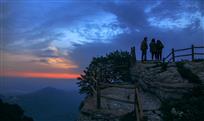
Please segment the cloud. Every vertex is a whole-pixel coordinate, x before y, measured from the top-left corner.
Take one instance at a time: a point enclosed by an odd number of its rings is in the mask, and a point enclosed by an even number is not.
[[[2,73],[13,71],[18,72],[16,71],[24,72],[28,71],[37,72],[41,72],[48,73],[53,72],[72,73],[71,69],[78,68],[78,65],[77,65],[73,62],[72,61],[62,57],[38,57],[34,55],[28,54],[14,54],[6,52],[1,52],[1,61],[0,65],[2,68]]]
[[[176,19],[169,18],[171,17],[167,18],[163,18],[151,17],[148,19],[148,23],[149,22],[151,26],[157,27],[163,29],[182,29],[186,28],[190,25],[191,25],[193,20],[193,23],[196,18],[196,16],[192,16],[186,13],[182,13],[184,14],[177,14],[179,15],[176,15],[180,17]],[[188,18],[190,19],[187,19]]]
[[[113,14],[105,12],[101,12],[103,13],[100,13],[96,16],[91,17],[87,17],[83,19],[82,18],[83,23],[82,21],[78,27],[77,25],[73,31],[80,34],[80,36],[86,37],[85,38],[85,39],[94,41],[103,42],[110,42],[112,38],[120,34],[125,32],[126,31],[122,28],[120,26],[116,16]]]
[[[143,2],[136,2],[130,1],[128,2],[122,2],[118,4],[119,3],[112,2],[104,4],[103,5],[104,10],[111,13],[116,15],[119,22],[120,22],[121,26],[127,27],[131,29],[136,29],[134,28],[141,29],[143,27],[145,27],[147,25],[146,16],[144,13],[144,9],[145,3]]]
[[[127,27],[126,29],[121,28],[117,20],[116,16],[110,13],[103,12],[101,13],[96,14],[98,15],[86,17],[80,20],[82,21],[70,27],[62,29],[59,29],[55,30],[55,31],[60,33],[64,35],[64,36],[59,39],[61,40],[54,40],[53,43],[55,45],[58,47],[63,48],[68,48],[71,50],[75,48],[75,45],[82,45],[96,42],[101,43],[110,43],[112,39],[120,34],[127,32],[129,32],[128,31]]]
[[[172,47],[181,48],[190,46],[192,43],[197,44],[203,44],[204,19],[203,0],[191,1],[174,1],[162,0],[135,1],[129,0],[99,1],[95,0],[87,1],[80,0],[74,1],[70,0],[65,2],[47,2],[49,1],[37,2],[24,1],[18,2],[8,2],[4,3],[4,14],[0,20],[4,23],[1,41],[1,51],[7,54],[8,61],[7,63],[7,67],[20,71],[30,70],[38,72],[73,72],[77,73],[87,66],[93,56],[100,56],[117,49],[120,50],[129,50],[130,46],[136,46],[136,52],[138,59],[140,56],[140,51],[139,49],[140,43],[144,36],[147,36],[149,41],[152,38],[161,39],[165,45],[164,54],[168,53]]]
[[[161,1],[157,1],[154,3],[149,5],[144,9],[145,13],[149,13],[155,8],[161,4]]]
[[[74,68],[78,68],[78,66],[73,64],[72,63],[72,62],[63,58],[49,58],[48,57],[47,62],[50,66],[52,66],[56,68],[60,68],[69,69]]]
[[[159,2],[159,4],[155,4],[152,9],[148,11],[149,15],[148,16],[148,21],[150,26],[157,27],[161,29],[174,29],[175,31],[178,30],[187,28],[191,28],[193,29],[198,28],[202,28],[204,31],[203,24],[203,13],[202,15],[203,10],[200,9],[199,5],[199,1],[161,1],[163,2]]]

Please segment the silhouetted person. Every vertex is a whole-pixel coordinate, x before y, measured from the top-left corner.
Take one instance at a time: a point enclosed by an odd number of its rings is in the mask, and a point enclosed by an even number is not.
[[[144,37],[144,39],[141,44],[140,48],[142,52],[142,56],[141,59],[142,61],[146,61],[147,57],[147,55],[146,55],[148,47],[147,42],[147,37]]]
[[[164,46],[160,40],[157,40],[156,45],[156,56],[157,60],[161,61],[162,59],[162,51],[164,47]]]
[[[154,38],[153,38],[150,43],[149,45],[150,47],[150,51],[152,58],[153,61],[155,56],[155,60],[156,58],[156,43]]]

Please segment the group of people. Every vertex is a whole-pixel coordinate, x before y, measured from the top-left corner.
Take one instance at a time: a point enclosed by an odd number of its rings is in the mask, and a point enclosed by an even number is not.
[[[157,40],[157,41],[153,38],[150,43],[149,46],[152,60],[155,60],[153,59],[160,61],[162,60],[162,51],[164,47],[163,43],[159,40]],[[144,39],[141,44],[140,48],[142,52],[142,56],[141,59],[142,61],[146,61],[147,59],[147,49],[148,51],[147,37],[144,37]]]

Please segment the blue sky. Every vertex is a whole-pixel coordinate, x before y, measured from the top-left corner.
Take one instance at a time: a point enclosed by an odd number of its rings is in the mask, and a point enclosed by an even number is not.
[[[10,75],[7,73],[15,73],[12,75],[16,76],[25,73],[23,72],[38,73],[59,73],[78,74],[88,65],[93,56],[98,56],[103,55],[114,50],[128,50],[129,52],[131,46],[136,46],[137,57],[140,58],[140,53],[139,46],[144,36],[147,36],[149,41],[153,38],[160,39],[165,45],[164,52],[165,56],[173,47],[178,48],[190,47],[191,44],[200,45],[204,45],[204,0],[157,0],[106,0],[102,1],[98,0],[45,0],[31,0],[27,1],[23,0],[1,0],[0,23],[1,21],[1,47],[1,67],[4,67],[3,71],[4,75]]]

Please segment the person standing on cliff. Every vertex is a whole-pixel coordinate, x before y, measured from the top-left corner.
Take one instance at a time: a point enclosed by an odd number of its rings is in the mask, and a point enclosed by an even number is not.
[[[162,51],[164,47],[164,46],[160,40],[157,40],[156,45],[156,56],[157,60],[161,61],[162,59]]]
[[[156,60],[156,43],[154,38],[153,38],[150,43],[149,45],[150,49],[151,57],[152,55],[152,59],[153,61],[155,57]]]
[[[144,39],[141,44],[140,48],[142,52],[141,60],[144,61],[148,60],[147,59],[147,51],[148,47],[147,42],[147,37],[144,37]]]

